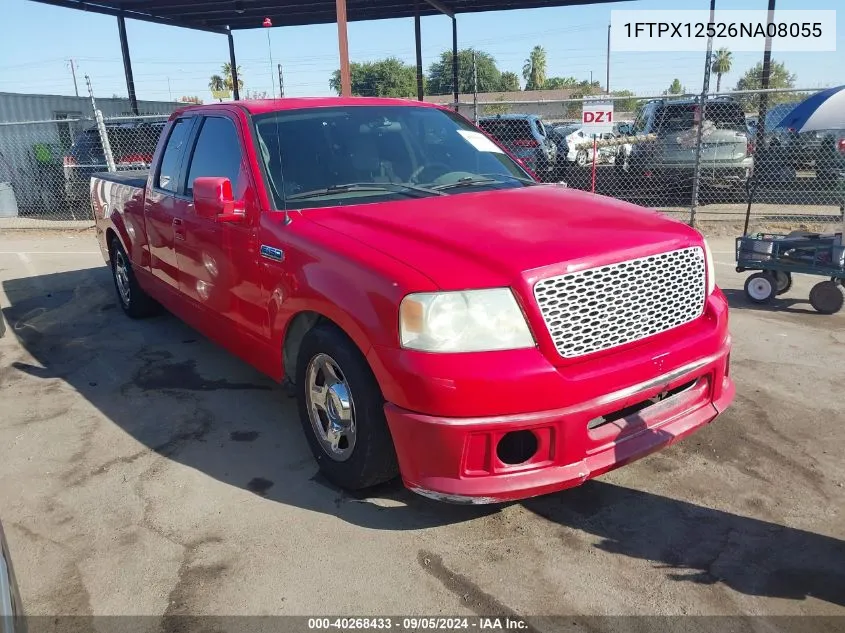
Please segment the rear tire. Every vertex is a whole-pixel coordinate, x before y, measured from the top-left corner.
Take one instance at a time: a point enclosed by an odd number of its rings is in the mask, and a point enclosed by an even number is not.
[[[364,356],[342,331],[332,324],[320,324],[308,331],[304,336],[297,359],[296,372],[296,389],[300,420],[309,446],[321,472],[332,484],[347,490],[360,490],[391,480],[399,474],[398,462],[384,412],[384,398],[377,382]]]
[[[811,304],[815,310],[822,314],[830,315],[839,312],[845,304],[845,287],[834,281],[825,281],[817,284],[812,288],[809,297]]]
[[[787,293],[791,289],[793,282],[791,273],[780,271],[770,271],[776,283],[776,297]]]
[[[111,270],[119,304],[125,313],[131,318],[136,319],[145,318],[159,312],[159,306],[139,285],[133,271],[132,264],[118,239],[114,237],[111,241]]]

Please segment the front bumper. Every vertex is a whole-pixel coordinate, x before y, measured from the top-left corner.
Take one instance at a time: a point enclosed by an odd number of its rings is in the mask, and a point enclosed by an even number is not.
[[[423,415],[387,403],[385,412],[397,452],[402,477],[406,487],[420,494],[445,501],[471,503],[491,503],[532,497],[579,485],[585,481],[628,463],[675,442],[715,419],[732,401],[736,389],[728,374],[730,339],[726,338],[717,352],[644,382],[564,408],[537,412],[483,417],[447,417]],[[519,463],[506,463],[502,458],[502,440],[508,436],[537,447],[528,459]],[[661,394],[674,394],[659,400]]]

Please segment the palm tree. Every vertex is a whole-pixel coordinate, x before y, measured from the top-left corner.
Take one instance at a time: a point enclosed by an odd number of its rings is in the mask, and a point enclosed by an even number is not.
[[[546,67],[547,63],[546,52],[542,46],[535,46],[532,50],[527,60],[526,58],[523,68],[523,77],[526,82],[525,90],[538,90],[543,88],[546,78]]]
[[[219,75],[216,74],[211,76],[208,86],[212,93],[218,92],[222,91],[226,89],[226,84],[223,78]],[[222,99],[219,100],[222,101]]]
[[[711,71],[717,75],[717,81],[716,92],[720,92],[720,87],[722,75],[730,72],[732,64],[732,54],[727,48],[721,48],[716,51],[711,67]]]
[[[225,86],[229,91],[234,89],[231,70],[232,68],[230,63],[224,63],[221,69]],[[242,92],[244,85],[241,68],[238,64],[237,68],[238,82],[238,90]]]

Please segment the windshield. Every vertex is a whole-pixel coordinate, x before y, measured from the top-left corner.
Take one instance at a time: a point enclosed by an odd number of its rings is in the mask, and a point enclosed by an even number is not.
[[[432,195],[453,195],[477,190],[522,187],[534,184],[527,173],[486,136],[454,113],[430,107],[400,106],[346,106],[274,112],[254,117],[260,151],[277,209],[287,209],[364,203]]]

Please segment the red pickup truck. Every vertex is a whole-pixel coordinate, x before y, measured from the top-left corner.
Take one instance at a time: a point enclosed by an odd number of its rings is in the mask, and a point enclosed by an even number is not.
[[[150,172],[103,174],[92,177],[91,191],[100,247],[112,270],[120,306],[133,319],[163,307],[263,372],[295,390],[301,422],[318,466],[329,480],[346,489],[362,489],[401,475],[407,488],[430,497],[453,502],[484,503],[523,498],[574,486],[669,444],[713,420],[733,399],[727,302],[715,284],[710,250],[699,232],[648,209],[552,184],[541,184],[503,148],[461,116],[443,107],[404,100],[323,98],[250,101],[189,107],[174,113],[161,134]]]

